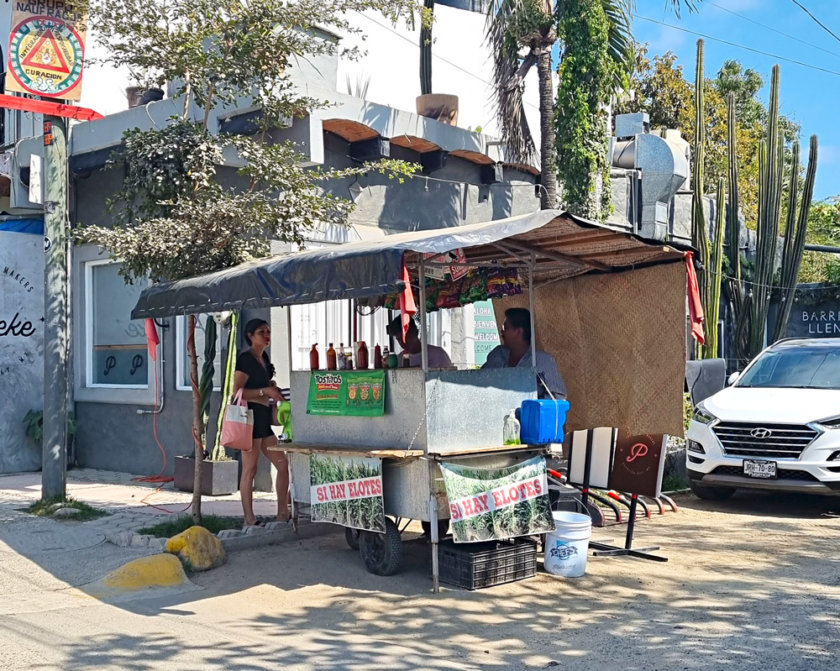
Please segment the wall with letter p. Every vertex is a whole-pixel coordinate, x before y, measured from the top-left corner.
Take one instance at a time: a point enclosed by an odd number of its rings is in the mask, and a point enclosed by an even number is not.
[[[27,410],[43,408],[44,265],[43,237],[39,235],[0,231],[0,433],[0,473],[9,473],[39,470],[41,465],[41,446],[33,443],[25,436],[23,418]]]

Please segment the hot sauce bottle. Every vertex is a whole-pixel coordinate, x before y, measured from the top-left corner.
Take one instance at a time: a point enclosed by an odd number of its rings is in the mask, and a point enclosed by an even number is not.
[[[326,354],[327,358],[327,370],[337,370],[337,361],[336,352],[334,348],[332,343],[329,343],[329,347]]]
[[[316,371],[320,369],[319,353],[317,349],[317,343],[314,343],[309,353],[310,361],[310,367],[311,371]]]

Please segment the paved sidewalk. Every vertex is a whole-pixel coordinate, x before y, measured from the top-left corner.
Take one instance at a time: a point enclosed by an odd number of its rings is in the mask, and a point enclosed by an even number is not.
[[[139,528],[153,525],[174,515],[189,514],[192,494],[176,490],[172,482],[152,483],[138,481],[130,474],[92,469],[73,469],[67,473],[67,495],[111,514],[85,523],[60,523],[53,528],[51,543],[53,547],[64,545],[71,550],[83,527],[86,533],[97,533],[115,545],[157,551],[163,548],[165,540],[135,533]],[[41,474],[37,472],[0,476],[0,522],[17,521],[36,519],[20,510],[41,498]],[[228,550],[280,542],[293,538],[293,528],[288,524],[269,522],[264,529],[234,530],[223,531],[219,535]],[[243,516],[238,492],[232,495],[202,498],[202,513],[233,517]],[[254,507],[257,517],[272,521],[276,514],[276,500],[273,493],[254,492]],[[307,525],[298,529],[300,535],[307,536],[325,532],[326,525]],[[18,538],[17,545],[22,547],[37,542],[34,538]],[[28,525],[15,524],[18,534],[27,534]],[[311,526],[319,529],[306,529]]]

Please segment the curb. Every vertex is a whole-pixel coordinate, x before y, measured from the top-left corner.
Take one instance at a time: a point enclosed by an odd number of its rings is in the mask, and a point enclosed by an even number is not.
[[[344,528],[331,524],[313,523],[307,521],[299,524],[296,532],[290,523],[276,522],[268,522],[265,527],[244,530],[232,529],[223,530],[216,534],[226,551],[243,550],[340,532]],[[168,539],[136,533],[123,524],[103,531],[107,541],[119,547],[145,548],[163,552]],[[134,524],[136,528],[148,525],[148,519]]]

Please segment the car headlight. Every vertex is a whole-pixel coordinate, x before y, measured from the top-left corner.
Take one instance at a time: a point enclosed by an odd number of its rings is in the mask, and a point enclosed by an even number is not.
[[[840,416],[834,416],[826,419],[818,420],[816,423],[828,429],[836,429],[840,428]]]
[[[714,415],[707,410],[701,401],[696,407],[693,416],[694,420],[703,424],[709,424],[717,419]]]

